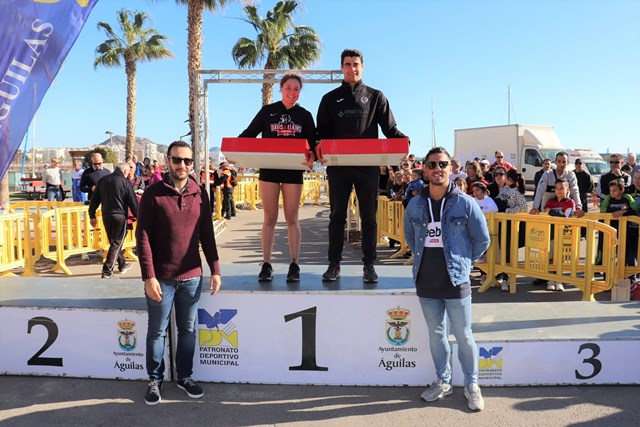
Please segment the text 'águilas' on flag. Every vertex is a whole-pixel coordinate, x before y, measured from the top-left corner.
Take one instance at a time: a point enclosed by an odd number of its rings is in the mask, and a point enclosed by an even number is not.
[[[17,151],[31,121],[49,87],[78,36],[97,0],[0,0],[0,45],[2,49],[0,56],[0,177],[4,176],[14,155]]]

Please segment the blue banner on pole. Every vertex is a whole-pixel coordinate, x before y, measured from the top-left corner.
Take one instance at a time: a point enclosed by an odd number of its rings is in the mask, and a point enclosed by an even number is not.
[[[0,177],[4,176],[14,155],[18,149],[30,123],[50,85],[57,74],[69,51],[75,42],[89,15],[98,0],[0,0],[0,45],[2,49],[0,56]]]

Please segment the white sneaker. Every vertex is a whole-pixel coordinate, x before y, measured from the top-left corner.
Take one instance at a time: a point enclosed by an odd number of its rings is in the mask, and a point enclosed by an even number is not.
[[[449,395],[453,393],[453,389],[451,385],[443,382],[441,379],[437,379],[421,394],[421,398],[428,402],[438,401],[437,400],[445,396]]]
[[[479,387],[476,383],[472,383],[467,387],[464,388],[464,394],[468,401],[468,406],[471,410],[476,411],[482,411],[484,408],[484,401]]]
[[[557,282],[555,286],[555,290],[561,292],[565,290],[563,284],[559,282]]]
[[[556,283],[552,281],[549,281],[547,285],[547,290],[554,291],[556,290]]]

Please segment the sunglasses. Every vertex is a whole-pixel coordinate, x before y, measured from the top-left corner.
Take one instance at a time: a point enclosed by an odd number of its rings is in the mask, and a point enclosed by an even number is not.
[[[171,160],[174,165],[178,165],[182,162],[184,162],[185,166],[189,166],[192,165],[193,161],[193,159],[189,158],[184,158],[173,156],[168,156]]]
[[[619,164],[622,162],[618,161],[609,161],[609,164]]]
[[[494,176],[504,176],[507,174],[500,172],[496,172],[498,173],[494,173]]]
[[[436,166],[438,166],[442,169],[443,169],[449,166],[449,162],[447,161],[430,161],[425,163],[427,167],[427,168],[431,170],[436,169]]]
[[[503,156],[496,156],[497,159],[503,158]]]

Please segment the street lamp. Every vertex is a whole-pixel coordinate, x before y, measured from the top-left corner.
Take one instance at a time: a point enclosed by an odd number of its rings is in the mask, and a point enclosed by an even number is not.
[[[112,138],[113,132],[108,130],[108,131],[105,132],[105,134],[108,134],[110,138],[110,145],[112,145]]]

